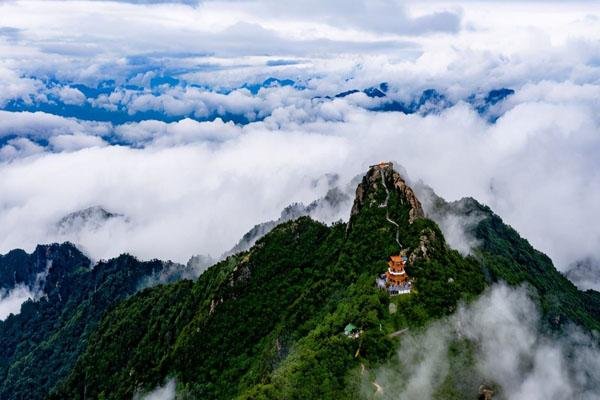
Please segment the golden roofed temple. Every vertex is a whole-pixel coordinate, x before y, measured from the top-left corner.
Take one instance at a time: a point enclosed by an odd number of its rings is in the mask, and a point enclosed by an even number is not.
[[[386,272],[378,277],[376,281],[378,287],[387,291],[391,296],[410,293],[412,289],[412,282],[405,269],[407,262],[406,254],[403,250],[399,255],[391,255],[388,264],[388,268]]]
[[[386,272],[386,279],[389,284],[395,285],[399,285],[404,283],[408,281],[408,275],[406,274],[405,267],[407,260],[405,256],[399,255],[391,255],[388,264],[388,269]]]

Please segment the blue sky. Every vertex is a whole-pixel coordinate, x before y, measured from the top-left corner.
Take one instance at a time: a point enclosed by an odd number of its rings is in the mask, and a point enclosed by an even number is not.
[[[579,259],[600,260],[600,227],[588,222],[600,220],[600,120],[597,112],[600,94],[600,8],[597,2],[414,2],[357,0],[285,4],[275,1],[126,1],[0,1],[0,252],[50,241],[73,240],[96,260],[128,251],[142,258],[167,258],[185,262],[192,254],[207,253],[218,256],[255,224],[276,217],[284,206],[295,201],[309,202],[325,194],[332,182],[326,177],[337,174],[336,184],[352,192],[350,181],[375,161],[391,158],[403,166],[413,180],[421,179],[450,200],[470,195],[486,203],[564,269]],[[128,217],[97,229],[57,233],[53,226],[63,215],[96,204]],[[348,217],[346,208],[322,216],[326,222]]]

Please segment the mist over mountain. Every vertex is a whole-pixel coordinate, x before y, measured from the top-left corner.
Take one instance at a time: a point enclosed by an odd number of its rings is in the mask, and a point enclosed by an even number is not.
[[[252,245],[205,269],[211,258],[197,257],[185,265],[160,261],[142,262],[126,254],[94,265],[71,244],[40,246],[32,255],[16,250],[0,258],[3,276],[15,276],[5,286],[15,288],[15,282],[34,285],[40,270],[45,272],[41,295],[24,303],[19,311],[0,323],[0,339],[4,344],[2,398],[139,398],[147,394],[159,398],[257,398],[370,398],[374,396],[443,399],[474,397],[486,390],[497,398],[567,398],[573,396],[592,399],[600,390],[596,373],[600,319],[600,293],[580,291],[554,268],[549,258],[534,249],[487,207],[470,198],[448,203],[423,184],[413,186],[388,163],[373,165],[357,185],[348,223],[341,221],[326,225],[302,214],[324,207],[330,212],[348,199],[333,187],[329,195],[307,206],[297,205],[285,210],[279,222],[270,221]],[[410,293],[393,296],[376,285],[376,278],[386,270],[389,256],[404,253],[412,286]],[[429,215],[440,221],[459,220],[462,231],[448,230],[474,245],[461,255]],[[515,336],[520,344],[498,364],[495,359]],[[344,326],[356,326],[356,337],[344,333]],[[464,372],[450,374],[459,363]],[[561,382],[550,381],[561,372]]]
[[[82,2],[54,0],[50,2],[4,1],[0,23],[0,215],[0,252],[20,247],[30,252],[40,243],[74,241],[94,260],[107,259],[126,252],[143,259],[162,258],[185,264],[193,254],[209,254],[216,258],[230,249],[254,225],[279,218],[280,210],[293,203],[307,204],[326,195],[329,186],[312,183],[326,172],[338,173],[342,182],[362,173],[375,160],[397,160],[449,202],[471,196],[485,203],[554,260],[561,272],[583,259],[599,259],[600,229],[587,221],[599,218],[598,141],[598,6],[589,2],[554,3],[548,8],[531,1],[524,4],[453,2],[354,1],[350,4],[312,2],[306,7],[282,7],[271,1],[227,2]],[[130,220],[128,224],[116,217],[96,230],[60,236],[54,226],[64,215],[96,205]],[[364,15],[372,16],[377,23],[364,23]],[[88,26],[85,36],[80,35],[80,26]]]
[[[293,203],[283,209],[278,219],[266,222],[256,225],[243,236],[240,240],[233,248],[222,255],[222,258],[247,250],[255,244],[255,242],[265,235],[274,228],[282,223],[304,216],[309,216],[314,219],[326,223],[331,223],[344,219],[351,206],[352,199],[348,192],[350,188],[356,179],[353,179],[343,191],[337,185],[329,189],[324,197],[313,201],[307,205],[300,203]],[[337,182],[337,177],[332,181]]]
[[[142,262],[127,254],[95,265],[71,243],[41,245],[30,255],[18,249],[0,257],[0,267],[3,289],[9,293],[9,298],[0,298],[0,308],[5,311],[11,294],[25,287],[29,291],[19,304],[7,311],[0,324],[0,338],[2,345],[0,372],[2,379],[0,398],[45,398],[53,387],[71,371],[77,358],[86,346],[88,339],[107,310],[129,296],[144,288],[179,280],[193,275],[182,266],[168,262],[158,261]]]
[[[587,258],[586,259],[580,260],[569,266],[565,274],[566,277],[572,281],[583,290],[589,289],[600,290],[600,280],[597,273],[600,264],[597,259]]]
[[[120,214],[111,213],[100,206],[93,206],[70,213],[61,218],[56,224],[57,231],[62,235],[67,235],[70,233],[79,233],[84,230],[90,230],[92,231],[100,229],[103,225],[112,219],[122,219],[127,223],[127,218]]]
[[[600,399],[600,137],[600,4],[594,1],[340,0],[285,2],[270,0],[13,0],[0,2],[0,400],[127,399],[185,400],[192,399],[423,399],[542,400]]]

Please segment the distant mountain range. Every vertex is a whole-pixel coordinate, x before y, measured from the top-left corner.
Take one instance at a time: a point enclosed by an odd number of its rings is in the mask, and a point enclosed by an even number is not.
[[[202,121],[212,121],[219,118],[226,122],[231,121],[237,124],[245,124],[263,120],[271,113],[263,110],[252,117],[247,114],[221,108],[209,111],[207,115],[199,116],[190,110],[176,114],[167,113],[164,109],[130,110],[126,104],[111,105],[108,109],[95,103],[114,92],[125,91],[131,94],[159,96],[161,88],[187,87],[186,83],[173,76],[155,76],[150,82],[148,87],[125,84],[119,87],[112,81],[101,82],[95,87],[74,83],[64,86],[82,93],[86,100],[79,103],[66,103],[51,90],[61,86],[60,82],[52,81],[47,82],[50,91],[43,100],[10,100],[1,109],[16,112],[43,112],[59,116],[87,121],[109,122],[115,125],[151,120],[174,122],[186,118]],[[413,94],[410,100],[402,100],[398,93],[391,91],[388,82],[383,82],[377,85],[361,89],[353,88],[336,94],[318,95],[313,99],[321,101],[328,101],[360,93],[372,100],[367,109],[377,112],[402,112],[408,114],[418,113],[424,115],[440,112],[454,105],[458,100],[451,101],[446,94],[436,88],[428,88]],[[474,93],[460,100],[469,104],[489,121],[494,123],[502,112],[494,107],[515,93],[514,89],[498,88],[492,90]],[[240,87],[226,90],[220,90],[190,85],[194,89],[226,95],[234,90],[243,89],[250,91],[251,95],[256,96],[260,90],[276,87],[289,87],[302,93],[309,90],[305,85],[291,79],[270,77],[261,82],[244,84]],[[105,142],[113,144],[141,146],[143,143],[132,143],[131,139],[109,132],[101,136]],[[33,136],[28,138],[42,147],[48,146],[47,138]],[[0,146],[17,137],[8,134],[0,137]]]

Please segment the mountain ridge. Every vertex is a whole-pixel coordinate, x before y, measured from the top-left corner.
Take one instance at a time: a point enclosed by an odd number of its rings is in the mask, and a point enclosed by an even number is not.
[[[32,391],[26,382],[36,381],[31,368],[24,369],[7,357],[2,364],[6,370],[0,398],[44,398],[44,391],[51,399],[76,398],[129,398],[163,384],[167,379],[176,378],[178,398],[228,398],[249,399],[282,398],[359,399],[359,371],[373,369],[390,358],[398,342],[395,333],[419,329],[456,311],[459,304],[476,299],[489,285],[503,280],[514,286],[526,282],[539,291],[546,329],[560,332],[573,322],[590,330],[600,330],[600,293],[580,291],[553,268],[550,259],[534,249],[488,208],[471,199],[452,203],[432,197],[439,213],[478,214],[467,229],[481,244],[471,255],[464,256],[450,248],[437,224],[426,217],[433,209],[430,203],[423,207],[417,193],[389,163],[372,166],[358,186],[349,223],[338,222],[328,226],[304,216],[279,224],[245,251],[230,256],[205,270],[197,280],[158,281],[159,285],[141,288],[138,277],[156,276],[169,268],[158,260],[143,263],[128,255],[101,263],[97,273],[105,272],[102,282],[112,282],[117,285],[105,293],[105,308],[89,308],[94,302],[63,311],[67,327],[78,309],[95,315],[89,324],[78,325],[84,334],[68,329],[53,335],[54,341],[42,340],[46,349],[54,349],[50,360],[63,366],[42,386]],[[388,256],[398,254],[398,243],[407,254],[407,272],[414,285],[410,294],[392,297],[375,286],[375,278],[386,270]],[[96,290],[85,270],[78,281],[93,297]],[[30,308],[52,303],[32,302],[22,315],[8,318],[12,321],[31,319]],[[347,338],[342,331],[349,323],[361,330],[358,339]],[[11,322],[0,323],[0,340],[9,339]],[[78,346],[69,359],[56,352],[61,346]],[[453,392],[475,396],[478,387]],[[28,359],[39,361],[42,353],[33,351]],[[124,277],[126,289],[117,284]]]
[[[75,371],[93,371],[94,381],[85,387],[88,392],[112,398],[127,397],[138,391],[159,385],[169,377],[176,377],[179,396],[197,398],[355,398],[350,379],[361,365],[373,366],[389,357],[395,344],[387,334],[411,327],[416,329],[431,320],[455,312],[458,302],[476,298],[483,290],[487,281],[503,277],[485,275],[476,256],[463,257],[448,247],[439,228],[420,213],[404,194],[402,185],[394,186],[394,173],[384,174],[390,184],[382,185],[376,168],[372,168],[357,192],[357,202],[347,230],[344,222],[328,227],[304,217],[281,224],[259,240],[249,251],[232,256],[207,270],[184,297],[190,299],[200,296],[202,305],[188,322],[181,322],[175,336],[160,349],[153,347],[143,333],[128,358],[120,358],[119,374],[114,375],[115,362],[99,367],[94,361],[106,354],[121,354],[133,327],[152,332],[151,326],[157,326],[160,333],[171,328],[160,319],[128,321],[131,314],[153,314],[154,306],[134,296],[119,306],[117,312],[104,320]],[[387,221],[388,217],[399,224],[399,238],[412,257],[407,270],[414,281],[414,291],[407,297],[390,297],[375,287],[374,278],[386,268],[385,259],[398,251],[395,227]],[[54,396],[81,397],[85,377],[75,372]],[[351,322],[361,329],[360,342],[356,343],[341,335],[344,325]],[[161,299],[161,293],[175,288],[161,286],[139,295]],[[172,309],[175,315],[187,308],[185,300],[174,305],[160,304],[159,309]],[[146,372],[134,360],[139,356],[145,358]],[[389,196],[389,209],[380,208]],[[391,305],[403,311],[391,314]],[[383,186],[395,188],[388,195]],[[253,324],[248,325],[239,320],[241,316]],[[144,312],[138,311],[140,307],[151,307]],[[116,325],[125,332],[115,332]]]

